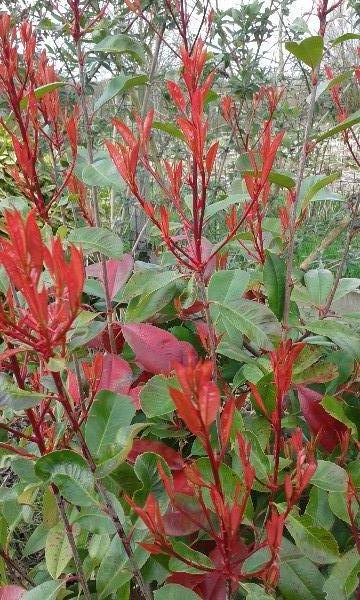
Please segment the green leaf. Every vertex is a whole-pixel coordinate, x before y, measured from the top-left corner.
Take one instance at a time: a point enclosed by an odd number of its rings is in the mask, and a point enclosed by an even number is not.
[[[166,584],[166,585],[154,592],[154,600],[201,600],[200,596],[190,589],[182,586],[178,584]]]
[[[164,489],[163,483],[158,470],[158,464],[160,462],[166,474],[171,478],[171,472],[165,460],[158,454],[151,452],[145,452],[137,457],[134,466],[134,472],[142,484],[142,488],[135,493],[134,499],[136,503],[143,505],[151,492],[159,502],[161,508],[166,507],[168,503],[168,499]]]
[[[263,278],[268,297],[269,306],[280,322],[282,318],[284,305],[286,269],[285,261],[278,256],[266,250],[266,259],[263,271]]]
[[[360,122],[360,109],[346,119],[330,129],[326,131],[316,138],[315,142],[317,143],[324,140],[334,136],[343,131],[354,126],[355,125]]]
[[[338,300],[342,298],[348,294],[360,288],[360,278],[341,278],[337,287],[334,297],[334,301]]]
[[[101,155],[102,156],[89,165],[86,161],[80,170],[80,167],[77,172],[78,177],[88,186],[102,187],[107,188],[111,187],[118,191],[124,190],[124,183],[119,174],[113,162],[109,157]]]
[[[299,201],[297,210],[299,216],[302,210],[306,209],[311,201],[316,201],[318,198],[323,200],[327,197],[319,196],[319,192],[323,191],[326,187],[341,177],[341,173],[334,173],[326,176],[322,175],[313,175],[305,178],[301,185],[299,196]],[[332,196],[333,192],[328,192],[330,199]]]
[[[336,540],[330,532],[323,528],[313,526],[310,519],[305,516],[301,517],[295,516],[290,514],[287,519],[286,523],[286,527],[293,538],[297,546],[306,557],[318,564],[328,564],[336,562],[339,556],[339,551]]]
[[[144,45],[133,37],[123,34],[119,34],[115,35],[109,35],[94,46],[90,51],[93,52],[116,53],[114,54],[124,53],[128,54],[136,61],[141,64],[145,60],[144,49]]]
[[[357,430],[356,426],[349,418],[346,413],[346,409],[349,407],[344,400],[339,400],[333,396],[325,395],[320,403],[326,411],[326,412],[339,421],[345,424],[352,432],[355,436],[357,434]]]
[[[334,277],[332,273],[327,269],[317,268],[319,269],[312,269],[306,272],[304,276],[304,281],[310,298],[312,302],[316,307],[320,307],[324,305],[333,285]]]
[[[323,54],[324,48],[324,42],[322,36],[312,36],[305,39],[301,43],[288,41],[285,44],[286,49],[301,62],[305,63],[308,66],[313,69],[321,62]]]
[[[196,551],[181,541],[175,541],[172,545],[177,554],[199,565],[199,568],[193,567],[188,565],[179,559],[171,557],[169,563],[169,568],[171,572],[183,572],[195,574],[204,573],[205,571],[201,567],[205,567],[205,569],[215,569],[215,566],[211,560],[207,556],[200,552]]]
[[[87,508],[82,508],[80,512],[75,517],[74,521],[80,528],[90,532],[94,534],[115,534],[115,528],[113,523],[111,519],[105,514],[99,510],[94,507],[89,508],[85,507]]]
[[[237,194],[239,195],[230,196],[223,200],[218,201],[208,205],[205,210],[205,219],[209,219],[215,215],[219,212],[226,209],[235,204],[238,204],[245,201],[249,200],[248,194]]]
[[[332,569],[328,578],[323,588],[326,596],[326,600],[346,600],[350,599],[358,584],[358,574],[360,571],[360,557],[356,548],[353,548],[342,556],[337,563]]]
[[[352,40],[360,40],[360,34],[352,32],[348,32],[337,37],[333,40],[332,39],[331,45],[334,46],[347,41]]]
[[[176,271],[167,270],[167,271],[157,271],[146,269],[136,272],[132,275],[124,287],[119,298],[119,301],[124,302],[128,302],[137,296],[146,295],[166,287],[184,277]]]
[[[324,596],[322,589],[324,582],[324,577],[317,567],[308,559],[287,539],[283,538],[281,547],[280,560],[280,578],[278,583],[278,587],[284,600],[323,600]]]
[[[65,569],[72,557],[72,551],[63,523],[61,522],[49,530],[46,540],[45,549],[45,559],[47,570],[53,579],[58,579]]]
[[[210,306],[210,311],[216,327],[220,334],[223,329],[221,321],[226,324],[226,328],[230,328],[247,336],[249,341],[262,348],[272,350],[272,344],[266,332],[266,327],[275,323],[275,316],[265,305],[261,305],[253,301],[245,300],[241,300],[230,302],[226,304],[218,302],[212,302]]]
[[[81,246],[84,252],[89,253],[98,252],[108,257],[115,258],[120,258],[123,253],[123,244],[119,237],[112,231],[103,228],[93,227],[82,227],[73,230],[70,234],[68,240],[73,243]]]
[[[177,139],[183,140],[184,136],[181,130],[170,122],[164,122],[155,120],[152,124],[153,129],[157,129],[158,130],[163,131],[168,134]]]
[[[177,379],[174,377],[167,377],[160,375],[156,375],[146,382],[140,393],[140,399],[142,410],[148,418],[165,415],[174,411],[174,405],[169,391],[169,387],[178,387]]]
[[[180,295],[182,282],[178,277],[177,280],[153,292],[146,294],[142,294],[131,299],[128,305],[125,316],[125,322],[130,323],[138,323],[146,321],[158,314],[166,307],[171,304],[174,297]],[[169,309],[173,309],[171,305]]]
[[[144,74],[136,75],[130,75],[120,74],[120,75],[113,77],[107,84],[103,92],[100,96],[95,103],[94,108],[94,113],[98,110],[105,104],[113,98],[120,93],[124,94],[128,92],[132,89],[137,86],[141,86],[146,84],[148,80],[148,76]]]
[[[115,592],[133,578],[133,572],[123,545],[119,537],[115,535],[100,564],[97,574],[96,581],[97,599],[101,600],[115,594]],[[137,542],[142,541],[146,532],[144,531],[135,530],[131,537],[130,545],[133,552],[133,558],[139,568],[141,568],[148,558],[148,554]]]
[[[35,472],[37,476],[45,481],[53,483],[58,486],[62,494],[68,501],[81,506],[89,506],[96,502],[93,496],[94,480],[93,475],[88,464],[82,456],[71,450],[63,449],[65,450],[57,450],[47,454],[38,459],[35,465]]]
[[[47,581],[42,583],[31,590],[26,592],[21,596],[21,600],[56,600],[61,589],[64,588],[66,581]]]
[[[250,274],[240,269],[235,270],[217,271],[211,277],[208,288],[208,298],[210,302],[220,302],[224,304],[242,297],[247,288],[250,278]]]
[[[329,492],[328,497],[329,505],[332,512],[336,517],[350,525],[351,521],[349,515],[347,500],[347,496],[345,492]],[[359,509],[359,507],[356,498],[352,498],[351,505],[352,512],[355,518],[357,514]]]
[[[27,540],[24,548],[22,554],[22,556],[26,557],[38,552],[44,549],[48,532],[48,528],[42,523],[36,527],[30,536]]]
[[[275,598],[265,592],[264,588],[257,584],[253,583],[241,583],[241,587],[247,592],[246,600],[272,600]]]
[[[314,333],[329,338],[337,345],[344,350],[351,356],[357,360],[360,356],[360,337],[349,326],[342,322],[328,319],[323,319],[307,324],[305,328]]]
[[[311,480],[311,484],[324,490],[329,491],[341,492],[346,490],[348,477],[346,471],[338,465],[329,461],[318,460],[317,465],[317,469]]]
[[[305,514],[310,516],[314,524],[315,525],[330,530],[335,522],[334,516],[330,509],[328,499],[328,493],[324,490],[315,486],[310,489],[309,499],[306,507]]]
[[[119,395],[113,392],[106,390],[102,390],[97,394],[89,412],[85,427],[85,440],[95,460],[113,454],[118,445],[116,442],[116,436],[121,427],[129,426],[135,414],[135,408],[130,398],[124,395]]]
[[[29,391],[19,388],[6,377],[1,374],[0,383],[0,408],[2,409],[6,407],[14,411],[19,411],[34,407],[40,403],[45,398],[44,394]]]
[[[39,87],[34,90],[34,94],[37,100],[41,100],[45,95],[54,91],[64,86],[66,82],[60,81],[56,81],[44,85]],[[28,106],[29,98],[28,96],[25,96],[20,102],[21,109],[25,109]]]

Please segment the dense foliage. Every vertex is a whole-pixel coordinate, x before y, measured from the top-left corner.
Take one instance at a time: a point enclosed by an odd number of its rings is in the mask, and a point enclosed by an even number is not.
[[[227,11],[170,0],[158,4],[129,0],[119,9],[116,2],[93,3],[87,0],[68,0],[60,4],[35,2],[33,8],[0,14],[1,176],[0,295],[0,456],[2,483],[0,490],[0,596],[2,600],[60,599],[219,600],[343,600],[360,598],[360,489],[359,434],[360,370],[359,278],[344,275],[355,268],[360,196],[357,188],[335,187],[342,173],[332,169],[321,149],[343,156],[342,169],[356,178],[360,168],[358,34],[353,32],[358,7],[320,0],[316,12],[317,34],[312,36],[301,18],[288,31],[290,3],[249,4]],[[330,228],[313,253],[300,259],[301,242],[317,225],[325,210]],[[266,47],[279,32],[277,69],[265,69]],[[324,262],[326,249],[340,238],[341,253],[332,271]],[[332,35],[344,18],[351,30]]]

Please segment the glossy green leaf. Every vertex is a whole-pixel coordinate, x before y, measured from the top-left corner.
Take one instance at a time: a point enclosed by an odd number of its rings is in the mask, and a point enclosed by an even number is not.
[[[123,253],[123,245],[121,239],[112,231],[103,228],[93,227],[81,227],[71,231],[68,241],[80,246],[85,253],[99,252],[105,256],[112,258],[120,258]]]
[[[184,136],[181,130],[172,123],[170,122],[166,122],[154,120],[152,125],[153,129],[156,129],[164,132],[177,139],[183,140]]]
[[[21,598],[21,600],[57,600],[58,595],[61,589],[65,587],[65,581],[47,581],[43,583],[30,590],[25,592]]]
[[[17,387],[12,381],[2,374],[0,380],[0,408],[2,409],[6,407],[14,411],[19,411],[34,407],[44,400],[45,395],[40,393],[28,391]]]
[[[185,587],[178,584],[167,584],[154,592],[154,600],[201,600],[200,596],[190,589]]]
[[[334,280],[334,275],[327,269],[319,268],[317,269],[312,269],[306,272],[304,276],[304,280],[309,297],[315,306],[320,307],[324,305],[332,288]]]
[[[58,486],[62,494],[68,501],[81,506],[89,506],[96,502],[93,495],[94,481],[93,475],[88,464],[81,455],[71,450],[63,449],[54,451],[43,456],[36,461],[35,468],[35,472],[37,476],[45,481],[54,483]]]
[[[360,357],[360,338],[358,334],[346,324],[340,321],[337,321],[333,319],[324,319],[313,322],[307,324],[307,329],[313,333],[326,337],[333,341],[337,345],[344,350],[351,356],[356,359]]]
[[[149,380],[148,380],[142,388],[140,395],[140,399],[142,410],[148,418],[165,415],[174,411],[174,405],[169,391],[169,387],[178,387],[177,381],[175,377],[167,377],[160,375],[156,375]]]
[[[37,100],[41,100],[45,95],[54,91],[64,86],[65,86],[65,82],[61,81],[56,81],[40,86],[34,90],[34,94]],[[25,109],[28,105],[29,99],[26,95],[20,102],[21,109]]]
[[[358,575],[360,571],[360,557],[356,547],[355,547],[342,556],[333,567],[327,580],[323,588],[327,600],[350,600],[354,591],[356,590],[358,583]]]
[[[308,66],[313,69],[321,62],[323,54],[324,48],[324,42],[322,36],[312,36],[305,39],[300,42],[292,42],[290,41],[285,43],[286,49],[301,62],[305,63]]]
[[[125,34],[118,34],[116,35],[109,35],[94,46],[90,51],[93,52],[111,53],[118,54],[122,53],[129,54],[129,56],[139,63],[143,62],[145,58],[144,49],[144,45],[133,37]]]
[[[97,395],[90,409],[85,427],[85,440],[95,460],[113,453],[116,447],[116,436],[121,427],[129,426],[135,414],[135,408],[130,398],[124,395],[119,395],[113,392],[106,390],[102,390]]]
[[[317,460],[317,469],[311,480],[311,484],[327,491],[345,491],[347,487],[347,473],[343,468],[333,462],[322,460]]]
[[[286,527],[296,543],[296,545],[305,556],[317,564],[328,564],[335,563],[339,557],[339,551],[337,543],[332,533],[323,528],[317,527],[311,524],[312,521],[305,516],[301,517],[295,516],[290,514],[287,519],[286,523]]]
[[[283,537],[280,556],[280,577],[278,587],[282,597],[286,600],[323,600],[324,596],[322,589],[325,579],[319,569],[307,558],[287,539]]]
[[[269,307],[280,321],[283,315],[285,292],[286,264],[284,260],[277,255],[269,251],[266,251],[266,259],[263,270],[263,278],[268,297]]]
[[[162,271],[146,269],[144,270],[138,271],[133,274],[124,287],[119,298],[121,302],[128,302],[137,296],[146,295],[166,287],[184,277],[177,272],[169,270]]]
[[[95,103],[94,108],[94,112],[100,109],[105,104],[119,94],[124,94],[130,91],[135,87],[144,85],[147,83],[148,79],[147,75],[143,74],[137,75],[130,75],[120,74],[120,75],[113,77],[107,84],[103,92],[100,96]]]
[[[360,109],[346,119],[330,129],[326,131],[316,138],[316,143],[330,138],[334,136],[343,131],[352,127],[360,122]]]
[[[169,565],[170,572],[183,572],[196,574],[206,572],[200,567],[205,567],[205,569],[215,569],[215,566],[211,560],[203,553],[193,550],[191,547],[180,541],[173,542],[173,547],[176,553],[199,566],[199,568],[191,566],[185,563],[179,558],[170,558]]]

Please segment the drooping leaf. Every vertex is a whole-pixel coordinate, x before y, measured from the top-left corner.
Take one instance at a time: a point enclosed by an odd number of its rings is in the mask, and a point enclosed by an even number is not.
[[[57,90],[65,85],[65,81],[55,81],[35,88],[33,92],[37,100],[40,100],[47,94]],[[21,109],[27,108],[29,101],[29,97],[25,96],[20,102]]]
[[[135,353],[137,362],[147,371],[154,374],[167,374],[172,371],[176,363],[183,364],[187,364],[197,358],[196,352],[190,343],[177,340],[171,333],[149,324],[142,323],[138,324],[129,324],[123,325],[123,334],[125,339]]]
[[[123,253],[123,247],[122,242],[118,236],[112,231],[106,229],[95,227],[83,227],[72,230],[69,236],[69,241],[80,246],[85,253],[91,253],[98,252],[106,256],[114,258],[120,258]]]
[[[299,195],[298,214],[303,210],[307,208],[310,202],[319,199],[317,198],[326,200],[326,196],[320,195],[318,194],[325,191],[328,185],[329,185],[341,177],[341,173],[334,173],[329,175],[312,175],[305,178],[304,179],[301,186]],[[332,196],[333,192],[328,192],[330,199]]]
[[[119,34],[115,35],[109,35],[91,48],[91,52],[113,53],[116,54],[123,53],[128,54],[136,61],[141,64],[144,60],[145,57],[144,52],[144,45],[133,37],[123,34]]]
[[[292,42],[290,41],[285,43],[286,49],[292,54],[300,61],[304,63],[308,66],[313,69],[321,62],[323,54],[324,46],[323,36],[312,36],[307,38],[306,38],[300,42]]]
[[[306,557],[318,564],[329,564],[337,562],[339,555],[339,551],[337,543],[332,533],[323,528],[317,527],[311,524],[311,520],[305,516],[301,517],[295,516],[290,514],[287,519],[286,523],[286,527],[293,538],[297,546]]]
[[[94,108],[94,112],[100,109],[105,104],[110,100],[120,93],[124,94],[128,92],[135,87],[144,85],[147,83],[148,79],[147,75],[142,74],[136,75],[129,75],[121,74],[112,78],[107,84],[103,92],[100,96],[95,103]]]
[[[164,132],[167,133],[176,139],[184,140],[184,136],[181,130],[172,123],[170,122],[166,122],[154,120],[152,126],[153,128]]]

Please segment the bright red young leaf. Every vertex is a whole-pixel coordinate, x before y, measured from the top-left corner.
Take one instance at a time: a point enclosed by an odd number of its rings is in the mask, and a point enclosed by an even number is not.
[[[172,334],[155,326],[145,323],[123,325],[122,330],[125,339],[135,353],[136,356],[135,361],[145,370],[154,374],[169,374],[173,369],[176,363],[184,365],[196,361],[197,357],[196,352],[190,343],[184,341],[180,341]]]
[[[323,447],[327,452],[332,452],[339,443],[341,437],[347,430],[345,425],[327,413],[320,403],[323,397],[321,394],[305,386],[297,386],[300,405],[303,415],[311,431],[317,438],[319,445]]]
[[[106,267],[110,298],[113,299],[129,278],[132,272],[134,264],[133,257],[129,254],[124,254],[120,260],[111,259],[106,261]],[[103,284],[103,272],[101,263],[95,263],[90,265],[86,269],[86,273],[88,277],[93,277],[99,279]]]
[[[181,455],[174,449],[159,441],[147,439],[135,439],[131,450],[127,457],[128,462],[134,463],[137,457],[145,452],[152,452],[161,456],[167,463],[170,469],[177,471],[183,469],[184,465],[184,462]]]

